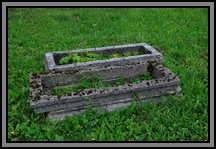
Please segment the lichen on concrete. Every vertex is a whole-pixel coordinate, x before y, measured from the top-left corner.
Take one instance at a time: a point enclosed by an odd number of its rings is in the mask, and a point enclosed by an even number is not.
[[[65,111],[60,113],[68,113],[66,111],[70,111],[69,113],[80,113],[80,111],[85,111],[86,108],[91,107],[97,108],[102,107],[108,111],[118,109],[121,107],[129,106],[134,99],[131,93],[135,93],[138,95],[142,102],[144,102],[148,99],[153,99],[161,97],[167,95],[172,94],[176,94],[180,92],[180,88],[178,86],[180,82],[179,78],[167,68],[166,68],[156,60],[154,61],[147,61],[125,65],[121,65],[117,66],[109,65],[106,67],[102,66],[98,66],[93,69],[89,70],[89,68],[77,68],[64,70],[57,70],[40,74],[32,74],[30,78],[30,97],[31,99],[30,104],[33,109],[36,113],[51,113],[55,113],[59,111]],[[68,94],[58,95],[49,95],[50,90],[58,85],[62,86],[70,84],[76,84],[79,79],[81,75],[90,75],[96,73],[101,73],[106,81],[118,80],[121,74],[125,77],[133,77],[142,74],[147,71],[152,73],[155,79],[134,83],[130,83],[114,87],[94,89],[86,89],[79,92],[73,92]],[[136,69],[127,69],[131,66]]]

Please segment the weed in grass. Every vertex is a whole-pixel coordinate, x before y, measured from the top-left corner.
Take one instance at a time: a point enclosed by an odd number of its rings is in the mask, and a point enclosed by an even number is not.
[[[145,80],[149,80],[153,79],[153,77],[151,73],[149,72],[144,73],[142,76],[133,77],[129,82],[132,83],[139,82]]]
[[[113,58],[118,58],[130,56],[136,56],[144,53],[142,52],[137,52],[139,51],[133,52],[124,52],[123,54],[115,53],[110,55],[108,54],[101,54],[103,53],[97,54],[98,53],[88,52],[84,51],[83,53],[70,53],[66,56],[61,58],[59,62],[60,65],[73,63],[84,62],[98,60],[103,60]]]
[[[80,81],[79,81],[77,86],[64,88],[58,89],[53,89],[51,94],[54,95],[59,95],[74,92],[79,92],[85,89],[95,88],[93,89],[103,88],[114,87],[127,84],[127,83],[131,83],[140,82],[145,80],[149,80],[153,79],[151,73],[147,72],[143,74],[145,75],[135,77],[131,79],[128,82],[122,75],[120,78],[117,82],[113,83],[106,83],[102,77],[101,76],[97,76],[87,77],[86,76],[82,77]]]
[[[102,77],[98,76],[94,76],[89,78],[90,77],[83,76],[85,77],[82,77],[77,86],[73,87],[69,87],[61,89],[56,89],[52,90],[52,94],[55,95],[59,95],[67,93],[75,92],[79,92],[85,89],[94,88],[100,88],[107,87],[107,84],[103,81]]]

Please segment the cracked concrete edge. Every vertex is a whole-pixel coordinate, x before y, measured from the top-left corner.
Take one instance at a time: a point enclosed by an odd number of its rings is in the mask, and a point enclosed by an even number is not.
[[[115,94],[108,96],[102,96],[96,97],[80,98],[79,100],[75,101],[68,99],[66,102],[66,100],[63,102],[60,101],[54,104],[54,103],[51,105],[46,105],[37,107],[33,107],[35,113],[42,113],[47,112],[54,111],[58,110],[75,108],[84,107],[90,105],[104,105],[114,103],[123,102],[127,102],[127,100],[125,99],[132,100],[133,100],[133,94],[137,94],[138,95],[142,98],[152,97],[157,96],[162,96],[168,94],[172,94],[176,92],[177,92],[177,85],[174,86],[164,87],[160,89],[154,88],[156,89],[144,90],[140,90],[130,91],[120,94]]]
[[[48,118],[53,121],[59,120],[63,120],[68,116],[72,117],[70,116],[80,115],[84,112],[89,108],[91,108],[95,109],[97,113],[104,112],[110,112],[116,110],[121,110],[130,106],[131,106],[132,102],[136,100],[129,100],[125,102],[114,103],[106,105],[105,105],[98,107],[88,107],[88,106],[80,108],[74,109],[63,110],[48,112],[47,115]],[[154,102],[158,104],[162,102],[163,101],[167,102],[168,98],[166,98],[170,95],[175,96],[176,96],[176,99],[180,99],[181,95],[182,96],[181,92],[181,88],[179,87],[178,87],[175,93],[171,93],[168,95],[158,96],[153,97],[146,99],[148,98],[142,99],[141,98],[139,103],[139,101],[136,101],[136,103],[137,105],[142,104],[144,104],[148,102]]]

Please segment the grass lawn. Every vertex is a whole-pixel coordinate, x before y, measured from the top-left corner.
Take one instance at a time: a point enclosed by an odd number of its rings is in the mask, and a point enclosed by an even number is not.
[[[186,140],[191,141],[204,141],[208,139],[208,8],[115,8],[75,8],[71,9],[61,8],[9,8],[8,11],[8,141],[45,141],[49,140],[54,141],[90,141],[94,140],[101,141],[180,141]],[[168,102],[157,105],[153,103],[149,103],[142,105],[136,107],[134,102],[129,108],[125,108],[120,111],[113,111],[109,113],[102,113],[98,114],[93,110],[89,109],[81,115],[72,117],[68,117],[63,121],[57,121],[53,122],[48,119],[42,114],[36,114],[30,110],[29,85],[30,73],[41,73],[45,71],[43,61],[46,52],[59,51],[63,51],[71,49],[78,49],[128,44],[144,42],[152,46],[162,53],[164,58],[163,64],[173,72],[178,75],[181,80],[180,86],[182,89],[183,97],[177,100],[177,97],[170,97]]]

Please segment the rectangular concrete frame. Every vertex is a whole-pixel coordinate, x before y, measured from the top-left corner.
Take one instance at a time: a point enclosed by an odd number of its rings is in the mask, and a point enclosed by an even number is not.
[[[98,67],[106,65],[122,65],[130,63],[138,62],[143,63],[150,60],[155,60],[159,62],[163,61],[162,60],[162,54],[155,49],[149,45],[145,43],[138,43],[136,44],[129,44],[113,46],[101,47],[95,48],[81,49],[71,50],[60,52],[50,52],[45,54],[44,61],[45,69],[46,71],[59,70],[64,70],[77,68],[81,68],[83,69],[87,67],[91,67],[93,69],[96,67]],[[110,54],[117,53],[130,52],[141,51],[139,50],[144,50],[147,54],[140,55],[136,56],[131,56],[119,58],[115,58],[104,60],[100,60],[70,64],[62,65],[58,65],[59,60],[70,53],[82,53],[86,51],[88,52]]]
[[[154,79],[140,82],[138,83],[129,83],[125,85],[114,87],[109,88],[91,89],[87,89],[80,92],[73,92],[68,94],[60,95],[50,95],[50,90],[55,87],[56,81],[60,80],[58,76],[63,76],[67,78],[66,81],[67,83],[69,78],[71,78],[71,73],[65,73],[65,71],[55,72],[56,71],[49,72],[42,74],[32,74],[30,81],[30,104],[33,109],[35,113],[49,113],[48,116],[51,119],[63,119],[67,115],[72,115],[76,114],[81,113],[90,107],[95,108],[100,111],[110,111],[124,107],[130,106],[130,105],[134,99],[133,94],[137,94],[140,99],[140,103],[145,102],[148,100],[157,101],[160,97],[179,93],[181,89],[178,87],[180,80],[176,75],[156,61],[146,63],[145,71],[149,71],[153,73]],[[47,87],[48,84],[51,84],[50,88]],[[61,85],[64,86],[64,84]]]

